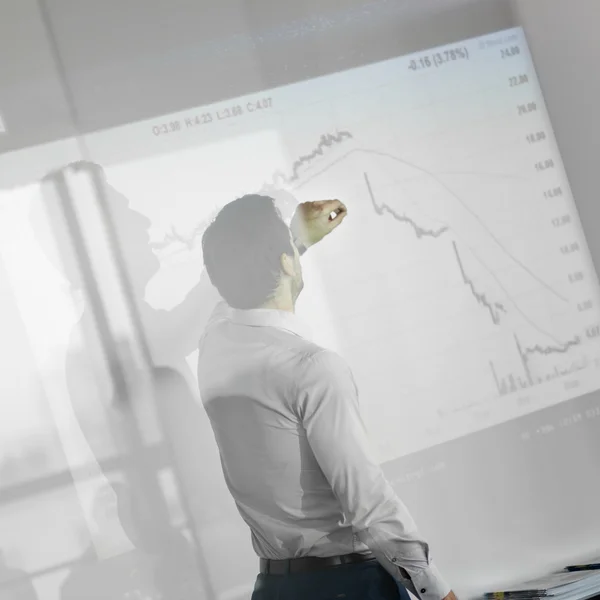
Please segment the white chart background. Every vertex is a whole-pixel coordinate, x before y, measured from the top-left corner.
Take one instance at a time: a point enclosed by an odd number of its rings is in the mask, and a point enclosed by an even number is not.
[[[220,206],[246,193],[285,188],[300,201],[339,197],[349,206],[349,216],[344,225],[305,258],[306,287],[297,310],[313,327],[315,340],[340,352],[354,369],[366,421],[382,462],[474,432],[600,388],[599,288],[528,48],[520,28],[436,49],[89,136],[85,141],[93,159],[105,166],[110,183],[128,197],[132,207],[149,216],[162,268],[147,289],[148,301],[157,308],[173,308],[197,281],[201,263],[200,241],[203,228]]]

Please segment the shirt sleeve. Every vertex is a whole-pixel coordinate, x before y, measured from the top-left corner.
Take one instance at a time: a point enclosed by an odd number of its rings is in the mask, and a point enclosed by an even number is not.
[[[362,542],[368,546],[385,569],[396,579],[423,600],[441,600],[450,592],[450,588],[433,563],[428,543],[422,538],[408,510],[395,493],[372,454],[369,445],[366,430],[359,411],[358,393],[351,371],[343,359],[333,352],[324,350],[308,358],[298,382],[298,396],[300,416],[314,455],[340,503],[346,519]]]

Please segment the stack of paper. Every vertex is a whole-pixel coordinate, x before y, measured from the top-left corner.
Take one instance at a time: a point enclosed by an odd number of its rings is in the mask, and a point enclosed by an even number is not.
[[[584,600],[600,595],[600,570],[590,571],[564,572],[556,573],[509,587],[501,591],[491,592],[484,595],[486,600],[535,600],[547,598],[558,600]]]

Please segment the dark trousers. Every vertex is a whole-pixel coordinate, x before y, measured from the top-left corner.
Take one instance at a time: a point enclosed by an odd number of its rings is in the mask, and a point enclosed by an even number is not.
[[[376,560],[363,563],[349,564],[314,572],[284,575],[273,575],[259,574],[254,589],[252,600],[409,600],[410,596],[404,587],[396,581]]]

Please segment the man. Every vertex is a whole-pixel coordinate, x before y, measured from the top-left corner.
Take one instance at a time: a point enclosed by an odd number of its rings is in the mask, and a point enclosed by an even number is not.
[[[420,536],[405,506],[397,497],[370,453],[358,406],[358,394],[351,371],[338,354],[315,345],[303,335],[302,325],[295,314],[295,304],[304,285],[299,255],[333,231],[347,216],[347,208],[338,200],[300,204],[288,229],[271,198],[252,194],[226,205],[207,229],[203,238],[204,262],[210,279],[225,301],[216,308],[201,340],[198,370],[200,390],[219,447],[224,476],[241,515],[251,530],[254,549],[262,560],[252,600],[389,599],[401,597],[403,584],[423,600],[454,600],[454,596],[432,562],[428,545]]]

